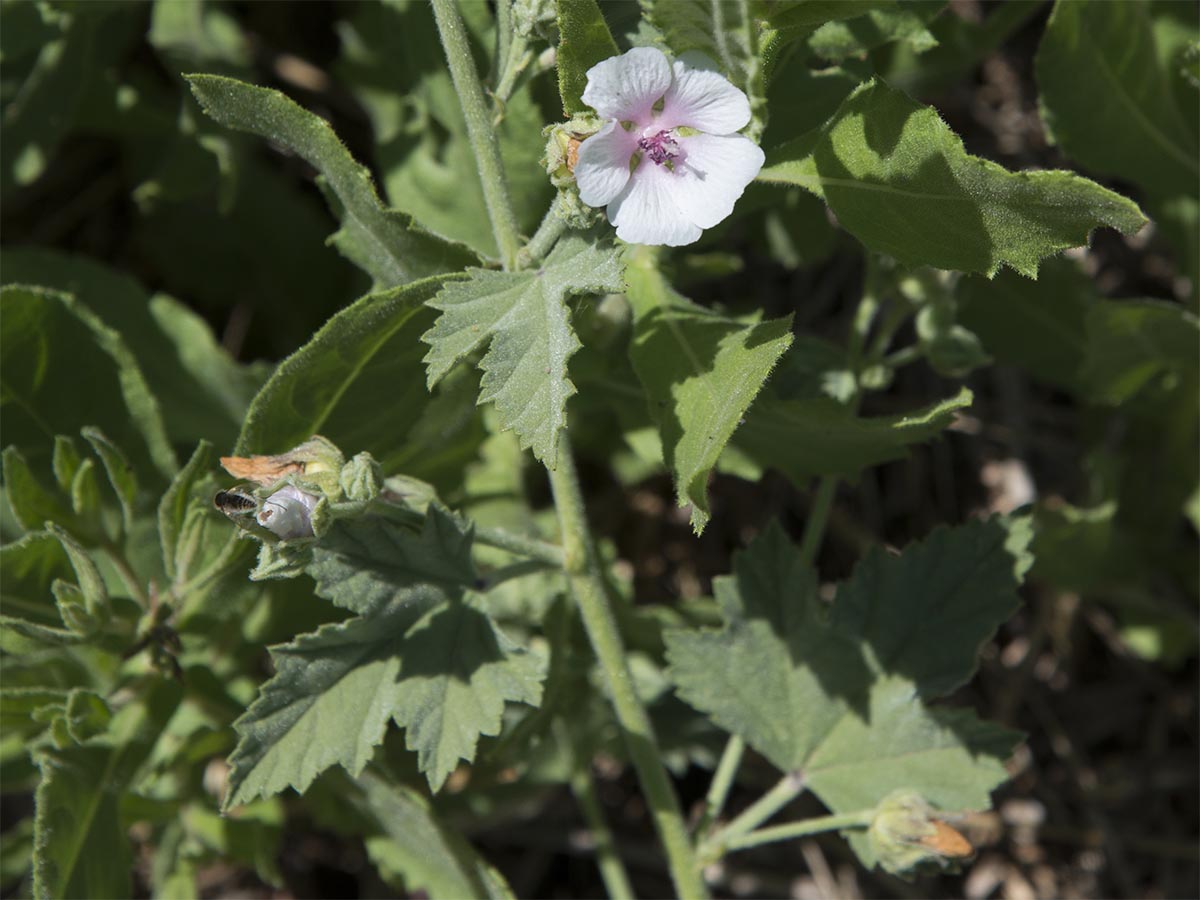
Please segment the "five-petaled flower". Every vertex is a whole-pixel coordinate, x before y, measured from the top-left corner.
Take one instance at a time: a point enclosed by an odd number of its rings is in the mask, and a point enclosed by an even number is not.
[[[607,206],[608,219],[616,226],[618,237],[630,243],[677,246],[690,244],[732,212],[734,204],[763,166],[764,156],[757,144],[735,133],[751,120],[747,96],[716,71],[704,56],[685,54],[672,64],[658,48],[636,48],[589,68],[582,98],[607,124],[580,145],[574,172],[581,200],[589,206]]]

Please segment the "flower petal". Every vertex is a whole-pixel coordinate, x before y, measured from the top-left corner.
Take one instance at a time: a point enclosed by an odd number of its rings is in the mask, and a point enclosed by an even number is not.
[[[655,47],[632,48],[621,56],[606,59],[587,71],[587,85],[582,96],[583,102],[590,106],[603,118],[613,118],[645,125],[649,123],[652,108],[671,86],[672,68],[665,55]]]
[[[676,184],[678,176],[647,159],[643,159],[624,191],[609,204],[607,210],[610,222],[616,226],[618,237],[630,243],[653,245],[681,246],[692,243],[700,237],[702,229],[688,220],[677,204]]]
[[[747,96],[716,70],[711,60],[699,53],[687,53],[673,63],[674,81],[664,96],[664,106],[656,121],[663,129],[686,126],[711,134],[724,135],[738,131],[750,121],[751,113]]]
[[[758,174],[765,160],[764,152],[749,139],[739,135],[716,135],[701,134],[678,139],[687,156],[676,164],[671,191],[677,206],[688,220],[701,228],[710,228],[727,217],[747,186]]]
[[[630,176],[630,161],[636,149],[637,136],[624,130],[617,121],[611,121],[598,132],[585,140],[580,144],[574,173],[581,200],[587,205],[595,207],[604,206],[614,199],[628,183]]]

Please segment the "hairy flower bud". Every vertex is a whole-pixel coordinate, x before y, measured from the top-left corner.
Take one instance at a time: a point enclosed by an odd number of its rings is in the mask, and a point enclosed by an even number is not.
[[[944,867],[952,865],[958,860],[972,855],[974,850],[970,843],[956,830],[937,817],[935,809],[915,790],[903,789],[894,792],[880,802],[868,830],[869,841],[881,867],[892,874],[903,875],[925,866]]]

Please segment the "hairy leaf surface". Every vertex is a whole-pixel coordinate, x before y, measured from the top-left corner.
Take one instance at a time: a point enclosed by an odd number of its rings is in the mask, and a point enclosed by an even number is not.
[[[566,401],[576,390],[567,373],[567,361],[580,345],[571,325],[566,299],[570,295],[620,291],[623,267],[618,250],[578,234],[562,238],[539,269],[520,272],[497,272],[471,268],[468,282],[447,284],[429,304],[442,312],[433,328],[421,338],[431,347],[425,358],[430,388],[442,379],[453,365],[487,343],[489,347],[480,364],[483,374],[479,402],[494,402],[503,428],[512,428],[541,461],[552,467],[556,463],[558,432],[566,423]]]
[[[876,79],[855,89],[821,131],[802,136],[772,151],[758,179],[800,185],[823,197],[842,225],[873,251],[889,254],[904,263],[995,275],[1003,265],[1035,278],[1040,260],[1064,249],[1085,244],[1092,229],[1106,225],[1131,235],[1147,222],[1135,203],[1073,173],[1062,171],[1010,172],[987,160],[969,155],[935,110],[921,105]]]

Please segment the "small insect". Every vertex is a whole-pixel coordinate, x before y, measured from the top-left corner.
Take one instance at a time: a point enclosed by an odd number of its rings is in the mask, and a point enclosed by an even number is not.
[[[253,496],[236,487],[230,489],[218,491],[214,497],[213,502],[215,508],[227,516],[233,518],[246,515],[257,510],[260,502]]]

